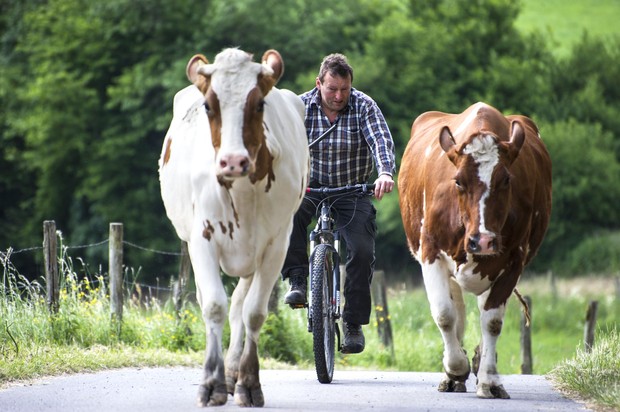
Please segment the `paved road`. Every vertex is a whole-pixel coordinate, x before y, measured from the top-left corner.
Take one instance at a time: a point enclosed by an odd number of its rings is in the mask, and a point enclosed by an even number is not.
[[[502,381],[512,400],[494,400],[477,399],[474,390],[475,377],[467,381],[468,393],[438,393],[437,388],[441,373],[367,371],[336,371],[332,384],[319,384],[313,370],[262,370],[261,378],[266,404],[262,411],[321,411],[332,412],[353,411],[360,412],[397,411],[494,411],[517,412],[548,411],[583,411],[588,410],[581,404],[565,398],[553,389],[550,383],[544,377],[536,375],[506,375]],[[49,411],[76,412],[106,411],[157,412],[195,411],[202,410],[196,406],[197,385],[201,377],[201,370],[192,368],[144,368],[112,370],[90,374],[79,374],[48,378],[10,386],[0,391],[0,411],[13,412]],[[222,411],[240,411],[230,396],[227,405],[209,410]]]

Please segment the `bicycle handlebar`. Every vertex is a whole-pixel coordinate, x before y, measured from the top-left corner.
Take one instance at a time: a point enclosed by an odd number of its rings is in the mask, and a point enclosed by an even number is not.
[[[340,187],[324,187],[314,188],[308,187],[306,190],[307,193],[332,194],[359,193],[370,195],[374,195],[375,184],[355,184],[353,185],[348,185]]]

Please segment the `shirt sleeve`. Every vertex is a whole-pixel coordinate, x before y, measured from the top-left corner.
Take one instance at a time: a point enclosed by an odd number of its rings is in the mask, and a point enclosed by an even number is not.
[[[386,121],[378,105],[372,99],[368,103],[367,108],[362,125],[362,131],[367,142],[373,154],[378,175],[387,174],[394,176],[395,170],[395,151],[393,139]]]

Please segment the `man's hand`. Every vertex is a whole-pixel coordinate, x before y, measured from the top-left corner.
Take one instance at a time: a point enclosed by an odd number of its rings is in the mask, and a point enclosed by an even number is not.
[[[376,199],[381,200],[384,194],[389,193],[393,190],[395,184],[392,177],[387,174],[381,174],[374,182],[375,186],[375,190],[374,194]]]

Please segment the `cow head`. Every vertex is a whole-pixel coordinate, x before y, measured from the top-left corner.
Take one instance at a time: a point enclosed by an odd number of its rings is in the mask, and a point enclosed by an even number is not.
[[[265,108],[265,97],[281,77],[284,67],[280,54],[274,50],[267,51],[263,56],[261,64],[252,62],[252,55],[238,49],[226,49],[217,55],[211,65],[203,55],[194,55],[187,64],[187,78],[205,95],[204,108],[208,117],[213,145],[216,154],[215,169],[218,180],[222,185],[230,186],[235,178],[249,176],[253,183],[267,175],[272,179],[271,163],[272,159],[266,144],[263,123],[263,115]]]
[[[454,188],[459,200],[460,218],[465,230],[464,244],[465,252],[480,255],[493,255],[501,252],[502,247],[501,232],[509,213],[511,190],[511,179],[510,166],[517,157],[525,139],[524,128],[518,121],[513,121],[510,127],[510,137],[502,139],[496,133],[482,129],[473,134],[460,145],[456,144],[450,129],[446,126],[441,130],[439,140],[441,147],[457,170],[454,179]]]

